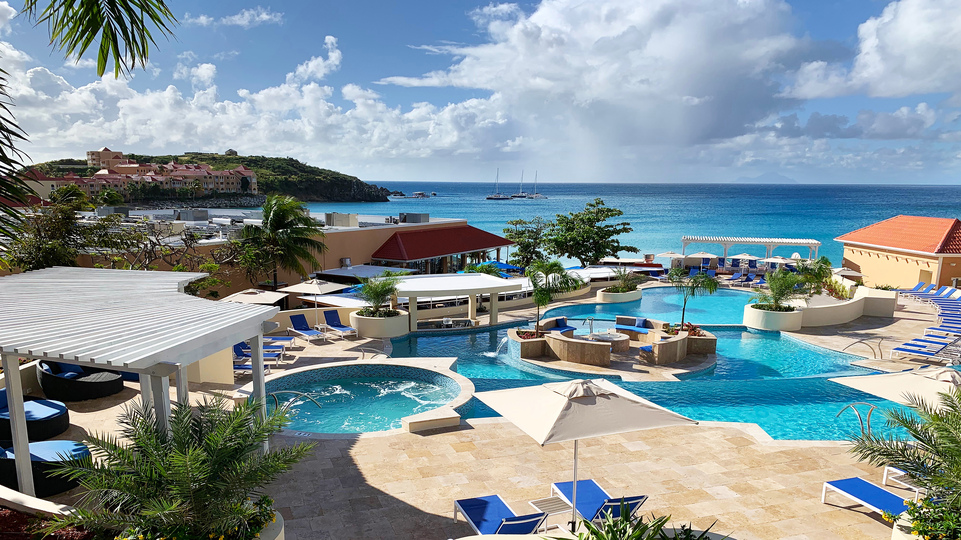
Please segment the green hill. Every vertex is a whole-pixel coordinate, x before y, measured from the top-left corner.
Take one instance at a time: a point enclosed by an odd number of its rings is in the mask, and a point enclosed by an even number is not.
[[[155,156],[132,154],[124,154],[127,158],[143,163],[165,164],[173,161],[183,164],[206,163],[216,170],[229,170],[242,165],[256,172],[259,191],[263,194],[281,194],[293,196],[303,201],[360,202],[384,202],[388,200],[389,190],[362,181],[356,177],[305,164],[295,159],[259,156],[228,156],[219,154],[189,153],[182,155],[163,155]],[[86,167],[86,162],[82,160],[65,159],[38,164],[34,166],[49,176],[62,176],[71,170],[83,176],[88,176],[94,172]]]

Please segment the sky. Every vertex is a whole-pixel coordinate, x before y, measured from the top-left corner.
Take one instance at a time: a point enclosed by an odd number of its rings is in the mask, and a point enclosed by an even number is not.
[[[423,0],[293,1],[271,4],[250,0],[168,1],[178,20],[173,39],[159,38],[148,65],[127,78],[97,77],[93,55],[66,59],[50,45],[47,29],[17,14],[20,4],[0,0],[0,67],[7,71],[14,115],[30,137],[24,148],[33,162],[83,155],[102,146],[130,153],[161,154],[235,149],[243,155],[287,156],[373,181],[487,181],[519,178],[521,169],[537,171],[544,182],[712,182],[781,175],[797,182],[957,184],[961,178],[961,7],[959,0],[550,0],[516,3]]]

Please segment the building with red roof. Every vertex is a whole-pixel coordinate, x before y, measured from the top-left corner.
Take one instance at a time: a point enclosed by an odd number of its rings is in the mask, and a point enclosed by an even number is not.
[[[468,264],[471,255],[475,255],[476,261],[487,260],[480,255],[509,246],[513,243],[502,237],[466,224],[459,224],[450,227],[394,232],[370,257],[373,264],[417,269],[424,273],[443,273],[461,269]]]
[[[869,285],[891,285],[901,287],[911,287],[920,281],[942,285],[961,284],[961,223],[958,219],[900,215],[839,236],[835,239],[844,245],[844,266],[858,271],[865,275],[864,282]]]

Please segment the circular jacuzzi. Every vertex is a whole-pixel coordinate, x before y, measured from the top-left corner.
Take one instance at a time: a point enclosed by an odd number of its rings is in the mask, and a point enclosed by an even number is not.
[[[289,402],[292,420],[286,429],[300,432],[319,433],[361,433],[401,429],[404,419],[439,408],[455,400],[462,393],[462,385],[452,377],[433,370],[410,366],[383,364],[350,364],[305,369],[269,380],[266,384],[267,394],[277,397],[268,399],[268,408]]]

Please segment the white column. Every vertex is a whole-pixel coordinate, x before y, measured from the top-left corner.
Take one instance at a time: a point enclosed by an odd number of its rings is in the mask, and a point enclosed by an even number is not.
[[[409,323],[409,331],[413,332],[417,330],[417,297],[409,296],[408,299]]]
[[[155,376],[150,376],[150,385],[153,398],[153,405],[159,428],[169,429],[169,419],[171,412],[171,407],[169,395],[169,376]]]
[[[477,295],[472,293],[468,295],[468,299],[469,309],[468,318],[474,321],[477,317]]]
[[[29,441],[24,408],[22,386],[19,374],[19,364],[17,355],[3,354],[0,360],[5,374],[7,402],[9,412],[19,491],[30,496],[35,496],[35,490],[29,450]]]
[[[498,304],[499,292],[492,292],[490,295],[490,311],[489,324],[493,325],[497,324],[498,320]]]
[[[253,387],[251,396],[257,404],[261,418],[266,417],[266,394],[264,370],[265,370],[263,354],[263,350],[264,342],[262,333],[259,333],[250,340]],[[265,441],[262,449],[267,452],[269,443]]]
[[[145,373],[140,373],[139,378],[142,402],[148,406],[153,407],[153,396],[151,384],[152,376]]]
[[[187,368],[189,367],[185,364],[179,366],[176,376],[176,399],[178,403],[189,403],[189,390]]]

